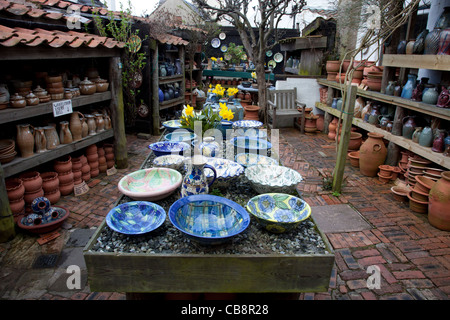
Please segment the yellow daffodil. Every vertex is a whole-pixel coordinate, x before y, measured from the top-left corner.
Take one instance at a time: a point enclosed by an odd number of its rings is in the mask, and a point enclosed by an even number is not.
[[[231,97],[235,95],[239,90],[236,88],[228,88],[227,91],[228,96]]]
[[[185,109],[185,114],[188,116],[193,116],[194,108],[189,105],[187,105],[187,107]]]
[[[215,62],[217,61],[217,58],[213,57],[211,57],[211,60]]]

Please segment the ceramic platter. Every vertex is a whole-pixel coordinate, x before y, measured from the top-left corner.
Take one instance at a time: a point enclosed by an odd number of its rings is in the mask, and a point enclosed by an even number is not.
[[[277,63],[279,63],[283,61],[283,55],[279,52],[275,54],[274,57],[274,61]]]
[[[223,52],[227,52],[227,46],[226,45],[222,45],[220,49],[222,53]]]
[[[220,40],[224,40],[226,38],[226,34],[222,32],[222,33],[219,34],[219,38]]]
[[[248,129],[251,128],[258,128],[262,127],[263,123],[259,121],[255,120],[239,120],[234,122],[233,123],[233,129],[244,128]]]
[[[211,40],[211,46],[214,48],[219,48],[221,43],[220,39],[216,38],[215,38]]]
[[[276,62],[273,60],[271,60],[268,62],[268,66],[274,68],[276,67]]]
[[[225,60],[229,61],[230,59],[231,61],[231,55],[227,53],[224,55]]]
[[[271,57],[272,55],[273,54],[271,50],[268,50],[266,53],[267,58],[268,57]]]

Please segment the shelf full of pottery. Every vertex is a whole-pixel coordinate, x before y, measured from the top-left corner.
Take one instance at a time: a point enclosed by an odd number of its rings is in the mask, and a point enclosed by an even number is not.
[[[97,78],[90,80],[86,77],[82,82],[79,78],[75,83],[72,79],[64,82],[61,75],[55,76],[45,76],[45,88],[38,84],[33,88],[33,81],[13,81],[11,86],[13,90],[9,90],[7,84],[0,84],[0,124],[15,121],[49,113],[54,113],[55,103],[61,101],[70,100],[72,108],[104,101],[111,99],[111,92],[108,90],[109,86],[109,82],[99,76]]]
[[[72,112],[71,114],[60,118],[59,123],[49,123],[44,126],[34,126],[28,123],[22,123],[16,124],[16,132],[15,139],[4,139],[0,140],[0,162],[4,170],[5,177],[8,177],[44,163],[114,136],[111,119],[106,110],[91,114],[83,114],[77,111]]]

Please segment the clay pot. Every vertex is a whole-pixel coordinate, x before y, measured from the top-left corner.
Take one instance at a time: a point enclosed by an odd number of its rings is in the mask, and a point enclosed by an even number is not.
[[[35,198],[42,197],[44,196],[44,192],[42,188],[42,187],[32,192],[25,192],[24,195],[24,199],[26,204],[28,205],[32,203]]]
[[[60,131],[59,136],[61,145],[62,144],[68,144],[73,142],[73,137],[71,132],[69,128],[69,122],[67,121],[61,121],[60,124]]]
[[[97,154],[98,149],[96,145],[94,144],[91,145],[86,148],[86,156],[94,154]]]
[[[359,150],[360,147],[362,143],[362,134],[361,134],[357,132],[351,132],[350,135],[349,143],[348,148],[349,151],[354,151]],[[338,140],[339,143],[341,135],[339,134],[337,138]]]
[[[50,192],[44,192],[44,196],[49,200],[52,205],[57,203],[60,199],[61,195],[61,193],[58,186],[58,188]]]
[[[245,113],[244,120],[259,120],[259,113],[260,107],[255,105],[249,105],[244,107]]]
[[[94,81],[96,85],[96,92],[104,92],[108,90],[109,84],[106,79],[102,79],[99,77],[95,80]]]
[[[17,93],[14,93],[16,94],[11,97],[10,98],[10,102],[9,100],[10,105],[14,108],[22,108],[26,106],[26,102],[25,98]]]
[[[99,165],[106,165],[106,157],[104,156],[99,156],[98,161]]]
[[[74,183],[73,181],[67,184],[60,184],[59,189],[61,196],[65,196],[69,195],[73,192],[74,188]]]
[[[18,200],[22,198],[23,200],[24,191],[25,193],[25,188],[21,179],[17,178],[10,178],[5,181],[6,188],[7,194],[9,201],[13,201]]]
[[[424,202],[428,202],[428,198],[429,196],[427,192],[423,192],[416,189],[417,182],[416,184],[412,190],[410,191],[412,191],[411,195],[415,200]]]
[[[316,125],[318,130],[322,132],[324,129],[324,115],[319,113],[318,118],[316,121]]]
[[[93,154],[89,154],[86,156],[89,164],[93,163],[94,162],[98,162],[98,159],[99,157],[97,153]]]
[[[384,176],[379,173],[378,172],[379,181],[383,183],[384,184],[388,183],[388,181],[389,183],[391,179],[391,175],[387,176]]]
[[[336,77],[338,72],[328,72],[327,75],[327,80],[332,81],[336,81]]]
[[[105,129],[105,122],[103,116],[104,115],[97,113],[99,114],[94,114],[95,118],[96,128],[96,132],[99,133],[104,131]]]
[[[105,151],[103,147],[98,147],[97,149],[97,153],[99,156],[100,157],[105,155]]]
[[[82,165],[84,165],[88,163],[87,159],[85,155],[81,155],[80,158]]]
[[[328,73],[333,72],[338,72],[340,67],[340,61],[334,60],[330,60],[326,62],[326,70]]]
[[[29,172],[22,173],[19,177],[22,181],[23,184],[25,188],[25,193],[35,192],[36,191],[42,188],[42,184],[43,180],[38,171],[27,171]]]
[[[51,192],[59,188],[59,182],[58,173],[56,172],[45,172],[41,174],[42,180],[43,180],[42,187],[45,193]]]
[[[106,164],[99,165],[98,169],[100,173],[106,173],[106,172],[108,168],[106,162],[104,163]]]
[[[108,153],[106,154],[105,155],[106,161],[114,161],[114,159],[115,157],[113,153]]]
[[[35,152],[37,153],[41,153],[47,151],[46,145],[47,147],[47,142],[43,127],[36,127],[34,133]]]
[[[428,211],[428,202],[422,201],[417,200],[412,197],[412,189],[407,195],[407,196],[409,200],[409,208],[413,211],[418,213],[422,213],[426,214]]]
[[[106,164],[107,164],[107,168],[109,169],[113,167],[114,167],[115,163],[115,161],[113,160],[108,160]]]
[[[359,151],[348,152],[348,158],[349,156],[351,166],[358,168],[359,168]]]
[[[96,133],[96,123],[94,115],[87,114],[89,115],[85,115],[88,128],[88,135],[95,135]]]
[[[368,132],[368,139],[361,145],[360,150],[360,172],[364,175],[374,177],[376,176],[378,170],[378,166],[382,165],[386,158],[387,154],[387,150],[384,144],[383,139],[383,135],[373,132]]]
[[[97,161],[93,161],[95,162],[89,162],[90,169],[91,173],[93,171],[91,170],[98,169],[99,165],[99,162]]]
[[[70,154],[59,159],[54,161],[54,170],[59,173],[62,173],[67,172],[72,170],[72,163]]]
[[[100,172],[98,168],[96,169],[94,169],[90,171],[91,178],[97,177],[98,176]]]
[[[399,177],[398,176],[401,172],[400,168],[396,166],[397,167],[393,167],[391,180],[395,180]]]
[[[55,127],[51,126],[45,126],[44,129],[44,131],[46,139],[46,148],[49,150],[54,149],[60,144],[59,137],[59,136],[56,131]]]
[[[87,173],[83,173],[82,176],[82,180],[87,182],[88,181],[92,178],[91,177],[90,171]]]
[[[86,163],[85,165],[84,163],[81,169],[82,174],[86,174],[90,172],[90,165]]]
[[[32,156],[34,153],[34,128],[32,125],[28,124],[19,124],[17,125],[16,126],[17,132],[16,139],[16,143],[21,153],[21,156],[24,158]]]
[[[380,171],[380,175],[384,177],[387,177],[392,175],[393,167],[388,165],[380,165],[379,167]]]
[[[424,176],[419,176],[421,175],[415,177],[415,178],[417,182],[415,186],[415,189],[419,191],[429,193],[431,189],[435,183],[435,181],[431,180],[431,179]]]
[[[441,174],[441,178],[434,184],[430,190],[429,194],[428,217],[429,223],[435,227],[441,230],[450,231],[450,171],[446,171]]]
[[[20,198],[15,200],[9,201],[9,205],[11,210],[11,212],[13,215],[17,215],[24,214],[25,212],[25,203],[24,196],[23,196]]]
[[[67,171],[69,172],[60,173],[58,174],[59,184],[68,184],[74,181],[74,175],[72,171]]]
[[[368,78],[366,82],[366,83],[370,90],[375,91],[380,91],[381,89],[381,79],[372,79]]]
[[[96,85],[85,77],[86,78],[82,81],[80,83],[79,88],[80,86],[80,91],[82,95],[91,95],[95,93],[96,93]]]
[[[81,179],[82,175],[83,174],[81,170],[77,170],[79,171],[73,171],[73,179],[75,184],[77,184],[81,183]],[[78,183],[75,182],[79,181],[78,182]]]
[[[408,188],[399,186],[393,186],[391,189],[392,192],[395,199],[402,202],[406,202],[408,201],[408,197],[407,194],[408,194],[410,190]]]
[[[82,169],[80,168],[84,165],[83,164],[81,161],[81,157],[77,157],[79,158],[72,158],[72,171],[78,171]]]
[[[69,127],[72,134],[73,140],[73,141],[77,141],[82,139],[82,129],[83,131],[82,123],[82,119],[84,119],[84,115],[80,112],[76,111],[72,112],[69,123]]]

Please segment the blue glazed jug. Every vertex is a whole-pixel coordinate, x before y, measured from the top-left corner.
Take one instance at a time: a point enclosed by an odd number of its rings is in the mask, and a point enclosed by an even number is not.
[[[434,139],[433,133],[433,129],[432,131],[431,127],[426,126],[428,127],[424,127],[420,134],[419,139],[419,145],[426,147],[431,147],[433,143],[433,137]]]
[[[417,76],[413,74],[409,74],[408,76],[408,80],[404,87],[403,88],[401,95],[401,97],[407,99],[411,99],[413,91],[416,86],[416,80]]]
[[[164,100],[164,92],[160,89],[162,88],[158,88],[159,102],[163,102]]]
[[[183,180],[181,187],[181,196],[184,197],[197,194],[209,194],[209,188],[215,180],[217,176],[216,170],[210,165],[206,164],[207,158],[201,155],[194,155],[191,159],[190,163],[188,162],[188,167],[186,171],[187,172]],[[205,167],[213,171],[213,178],[211,182],[208,182],[207,178],[204,172]]]

